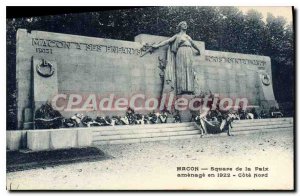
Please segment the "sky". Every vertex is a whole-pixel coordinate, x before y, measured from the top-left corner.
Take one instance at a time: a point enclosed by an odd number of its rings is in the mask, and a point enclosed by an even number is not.
[[[276,17],[279,16],[284,16],[282,17],[286,18],[287,22],[292,22],[292,7],[277,7],[273,6],[265,7],[254,7],[248,6],[250,7],[238,7],[239,9],[245,13],[249,10],[252,9],[254,9],[262,13],[264,21],[266,21],[267,14],[268,12],[272,14]]]

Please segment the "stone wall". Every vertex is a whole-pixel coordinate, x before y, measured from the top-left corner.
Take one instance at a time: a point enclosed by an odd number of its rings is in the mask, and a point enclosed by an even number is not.
[[[161,83],[158,66],[157,54],[140,58],[141,48],[141,44],[134,42],[70,35],[38,31],[27,32],[25,29],[19,29],[17,33],[17,67],[18,111],[18,128],[22,127],[22,119],[24,119],[24,109],[33,107],[32,103],[33,99],[32,88],[32,59],[45,59],[48,61],[56,62],[57,66],[58,88],[58,93],[76,93],[85,95],[93,93],[105,96],[113,92],[116,96],[123,97],[128,97],[135,93],[141,93],[159,96]]]
[[[128,41],[107,39],[37,31],[33,31],[29,32],[25,29],[19,29],[17,33],[16,69],[17,85],[17,107],[18,129],[30,128],[30,124],[25,123],[32,121],[33,103],[38,95],[34,95],[33,74],[36,70],[33,61],[37,62],[44,60],[54,63],[56,67],[57,81],[57,89],[58,93],[87,95],[91,94],[95,94],[106,97],[112,94],[118,97],[129,97],[138,93],[142,93],[150,97],[160,97],[162,83],[160,76],[159,62],[158,58],[164,59],[166,56],[166,47],[160,49],[151,54],[140,57],[142,53],[141,49],[144,43],[149,43],[158,42],[167,38],[167,37],[149,35],[144,34],[136,36],[134,41]],[[202,55],[195,58],[195,65],[197,73],[197,86],[196,93],[207,90],[227,96],[237,97],[246,95],[251,100],[253,104],[258,104],[263,100],[276,102],[273,93],[272,83],[267,86],[262,85],[260,81],[260,72],[267,72],[271,77],[271,69],[270,58],[262,56],[223,52],[205,50],[205,42],[195,41],[199,47]],[[93,116],[97,115],[112,115],[114,112],[96,111],[90,111],[89,115]],[[66,111],[62,114],[67,117],[75,113]],[[115,112],[117,114],[122,114],[125,112]],[[39,88],[41,94],[43,89]],[[43,90],[47,92],[47,87]]]

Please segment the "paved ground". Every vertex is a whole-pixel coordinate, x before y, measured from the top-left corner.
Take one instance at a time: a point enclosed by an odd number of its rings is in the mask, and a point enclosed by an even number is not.
[[[134,144],[113,145],[99,146],[101,150],[115,157],[114,159],[92,162],[78,163],[17,172],[7,173],[7,188],[12,190],[21,189],[233,189],[247,189],[251,188],[260,189],[291,189],[293,184],[293,135],[292,131],[286,131],[284,132],[275,132],[243,135],[239,135],[231,137],[212,137],[188,140],[179,140]],[[209,168],[208,171],[199,171],[191,173],[205,173],[206,176],[202,178],[189,178],[177,177],[178,172],[177,167],[188,167]],[[208,177],[208,173],[215,173],[210,171],[210,167],[232,167],[234,171],[229,174],[232,178],[226,178]],[[263,177],[253,178],[254,171],[253,170],[256,166],[261,167],[268,167],[268,171],[259,173],[263,174],[268,174],[268,177]],[[232,174],[241,174],[251,173],[252,177],[233,177]],[[234,169],[238,166],[244,170],[237,173]],[[251,172],[246,172],[245,167],[253,168]]]

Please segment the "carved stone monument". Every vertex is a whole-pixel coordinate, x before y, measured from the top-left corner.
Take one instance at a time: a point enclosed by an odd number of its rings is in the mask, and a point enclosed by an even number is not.
[[[107,39],[38,31],[29,32],[25,29],[19,29],[17,33],[16,59],[17,95],[17,117],[19,129],[30,128],[30,122],[33,122],[33,115],[29,115],[38,104],[53,98],[54,93],[71,95],[62,98],[67,102],[70,98],[76,100],[75,94],[84,96],[91,93],[103,97],[109,97],[112,93],[117,97],[131,97],[139,93],[152,97],[160,97],[163,91],[172,92],[175,88],[170,85],[163,88],[165,77],[165,71],[161,66],[168,62],[168,52],[169,46],[162,46],[151,54],[147,54],[140,58],[145,52],[142,48],[147,43],[157,43],[169,39],[166,37],[143,34],[136,36],[133,41],[128,41]],[[201,91],[207,91],[229,97],[247,97],[250,105],[257,105],[268,108],[277,104],[273,92],[271,68],[271,62],[270,57],[254,55],[206,50],[204,41],[193,41],[200,51],[201,56],[193,55],[193,66],[195,74],[193,95],[199,95]],[[92,117],[99,115],[123,115],[124,111],[89,110],[88,115]],[[60,113],[66,117],[71,117],[76,111],[69,111],[66,105]],[[77,111],[82,113],[86,111]]]

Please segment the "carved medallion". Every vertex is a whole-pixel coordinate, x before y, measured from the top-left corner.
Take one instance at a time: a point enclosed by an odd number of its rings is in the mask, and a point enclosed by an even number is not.
[[[270,85],[270,76],[266,73],[262,73],[261,78],[263,84],[267,86]]]
[[[55,70],[52,64],[47,61],[43,59],[41,64],[39,64],[36,66],[36,70],[39,75],[43,77],[51,77],[54,73]]]

